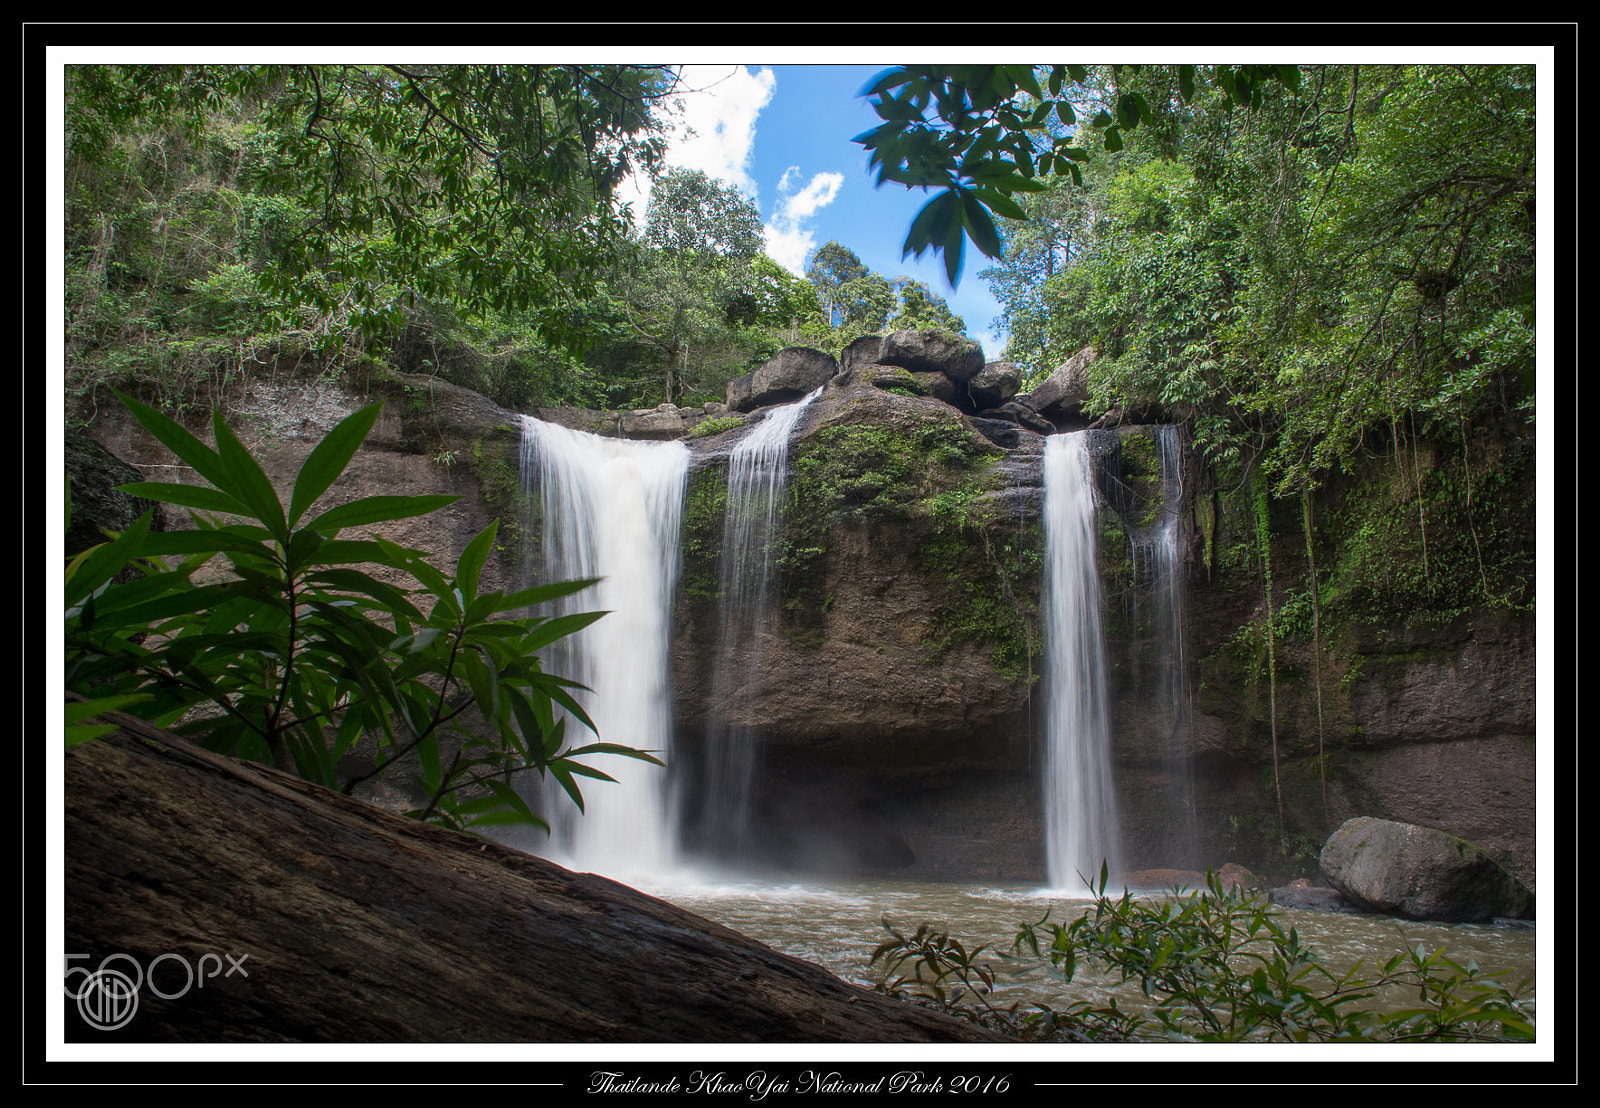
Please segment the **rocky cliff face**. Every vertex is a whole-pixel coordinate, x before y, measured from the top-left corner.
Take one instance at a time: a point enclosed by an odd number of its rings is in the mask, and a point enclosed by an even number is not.
[[[1418,515],[1390,461],[1318,495],[1308,547],[1303,516],[1280,505],[1267,519],[1275,648],[1268,661],[1265,594],[1252,486],[1222,489],[1192,457],[1186,461],[1177,570],[1185,584],[1180,661],[1156,632],[1161,616],[1138,560],[1139,539],[1162,495],[1154,427],[1133,425],[1102,432],[1100,569],[1107,600],[1115,763],[1128,865],[1138,868],[1243,863],[1265,873],[1313,872],[1320,842],[1345,819],[1362,814],[1433,826],[1478,843],[1527,885],[1534,885],[1534,647],[1527,597],[1491,610],[1445,594],[1466,566],[1496,587],[1516,578],[1515,512],[1479,508],[1476,565],[1461,559],[1467,529],[1434,521],[1424,585],[1437,604],[1405,607],[1418,584],[1374,570],[1409,555],[1385,526]],[[1044,877],[1040,768],[1046,682],[1039,622],[1043,435],[1016,413],[937,397],[976,378],[858,359],[837,375],[795,430],[776,599],[780,609],[753,675],[747,720],[763,737],[755,781],[756,860],[790,869],[869,871],[920,877],[1031,881]],[[385,413],[336,494],[458,492],[464,499],[442,513],[393,525],[389,537],[452,562],[465,541],[498,515],[503,541],[485,576],[501,588],[522,575],[522,541],[532,532],[518,485],[518,419],[471,392],[404,376],[384,386]],[[688,845],[707,847],[697,823],[716,635],[717,572],[729,450],[763,413],[758,407],[737,421],[684,410],[625,413],[541,411],[539,416],[606,435],[688,437],[695,457],[687,491],[674,650],[675,779]],[[242,431],[276,481],[291,476],[328,426],[369,399],[328,385],[290,393],[261,383],[230,402]],[[102,413],[95,437],[150,478],[184,477],[131,420]],[[1531,504],[1531,477],[1506,449],[1504,502]],[[1308,548],[1325,592],[1313,621]],[[1190,751],[1180,776],[1169,754],[1175,741]],[[1172,679],[1181,677],[1184,708],[1172,708]]]
[[[986,874],[1024,880],[1043,866],[1033,780],[1032,697],[1039,664],[1036,619],[1039,535],[1037,443],[1003,449],[976,432],[957,410],[939,401],[857,384],[829,388],[805,415],[795,433],[777,601],[781,610],[766,639],[746,724],[765,737],[757,783],[761,859],[784,867],[891,870],[934,876]],[[695,751],[707,726],[718,613],[714,589],[726,484],[726,447],[737,431],[705,441],[690,484],[675,655],[676,720],[683,749]],[[692,786],[686,810],[697,809]]]

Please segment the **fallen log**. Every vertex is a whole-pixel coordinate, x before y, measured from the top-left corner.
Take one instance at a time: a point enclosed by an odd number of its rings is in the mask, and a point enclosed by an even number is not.
[[[65,905],[69,991],[91,992],[91,973],[103,967],[136,982],[135,1011],[120,1028],[110,1027],[127,1002],[84,1006],[69,999],[69,1040],[165,1042],[976,1042],[1001,1040],[980,1028],[849,984],[821,969],[632,889],[467,835],[421,824],[256,764],[217,756],[140,721],[112,713],[121,730],[68,752],[66,760]]]

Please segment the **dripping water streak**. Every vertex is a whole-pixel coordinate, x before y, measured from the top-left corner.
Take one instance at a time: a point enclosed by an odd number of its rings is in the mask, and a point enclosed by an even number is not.
[[[603,438],[523,416],[523,488],[536,488],[542,515],[542,559],[529,570],[540,581],[558,581],[599,577],[600,583],[562,601],[558,613],[604,610],[609,614],[547,651],[546,670],[589,687],[577,698],[596,725],[598,740],[648,750],[668,761],[671,731],[668,661],[670,612],[679,563],[679,528],[689,453],[681,442],[652,443]],[[566,865],[624,879],[667,873],[675,867],[674,831],[668,808],[664,769],[633,759],[605,756],[595,766],[617,779],[615,784],[580,777],[586,809],[581,815],[553,779],[546,783],[542,809],[553,830],[545,853]],[[567,720],[567,745],[595,741],[579,723]]]
[[[1139,756],[1160,773],[1151,776],[1152,787],[1163,791],[1160,803],[1146,806],[1141,832],[1146,863],[1168,868],[1193,869],[1202,864],[1195,812],[1190,764],[1192,711],[1187,659],[1183,469],[1186,448],[1180,425],[1164,424],[1152,428],[1161,466],[1160,501],[1149,525],[1129,532],[1133,566],[1131,664],[1127,672],[1135,719],[1123,723],[1133,731]]]
[[[1045,774],[1046,852],[1051,888],[1082,890],[1106,865],[1112,873],[1120,872],[1117,813],[1110,767],[1107,683],[1099,582],[1096,561],[1094,473],[1087,432],[1048,437],[1045,450],[1046,642],[1048,677]]]
[[[1192,708],[1188,669],[1186,591],[1183,558],[1183,468],[1185,447],[1180,426],[1168,424],[1158,428],[1162,473],[1162,516],[1156,548],[1154,588],[1162,643],[1161,702],[1169,714],[1170,726],[1162,744],[1162,761],[1166,778],[1171,781],[1177,821],[1170,864],[1183,869],[1200,865],[1198,824],[1196,818],[1190,762],[1192,742]]]

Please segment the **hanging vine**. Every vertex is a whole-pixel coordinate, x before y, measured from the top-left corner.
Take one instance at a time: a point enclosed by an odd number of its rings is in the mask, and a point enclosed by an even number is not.
[[[1313,543],[1313,513],[1310,489],[1302,489],[1303,527],[1306,545],[1312,604],[1314,655],[1314,675],[1318,723],[1319,761],[1324,819],[1328,815],[1321,676],[1320,671],[1321,648],[1320,643],[1320,615],[1315,557]]]
[[[1266,634],[1269,675],[1269,717],[1271,728],[1275,795],[1277,800],[1280,838],[1284,828],[1284,819],[1276,719],[1275,633],[1272,599],[1272,572],[1271,568],[1268,499],[1268,484],[1257,469],[1255,476],[1255,496],[1258,536],[1260,542],[1264,589],[1264,599],[1267,625]]]

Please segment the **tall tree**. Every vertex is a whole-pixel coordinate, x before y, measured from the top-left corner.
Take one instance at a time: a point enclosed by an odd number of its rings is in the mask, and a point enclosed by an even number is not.
[[[844,310],[842,306],[841,291],[848,283],[866,278],[870,272],[855,253],[836,241],[830,241],[816,251],[806,267],[806,275],[816,288],[819,301],[830,326],[841,326]]]
[[[754,268],[763,243],[759,210],[735,189],[715,181],[699,170],[674,169],[659,177],[653,188],[643,238],[644,249],[625,278],[615,286],[613,299],[637,339],[658,354],[663,371],[664,397],[674,402],[692,388],[713,393],[740,371],[751,353],[749,338],[740,331],[761,319],[759,292],[772,290],[771,274]]]
[[[906,277],[898,277],[891,283],[898,300],[898,312],[885,324],[889,330],[939,330],[960,334],[965,332],[964,320],[951,312],[944,298],[933,292],[926,283]]]

